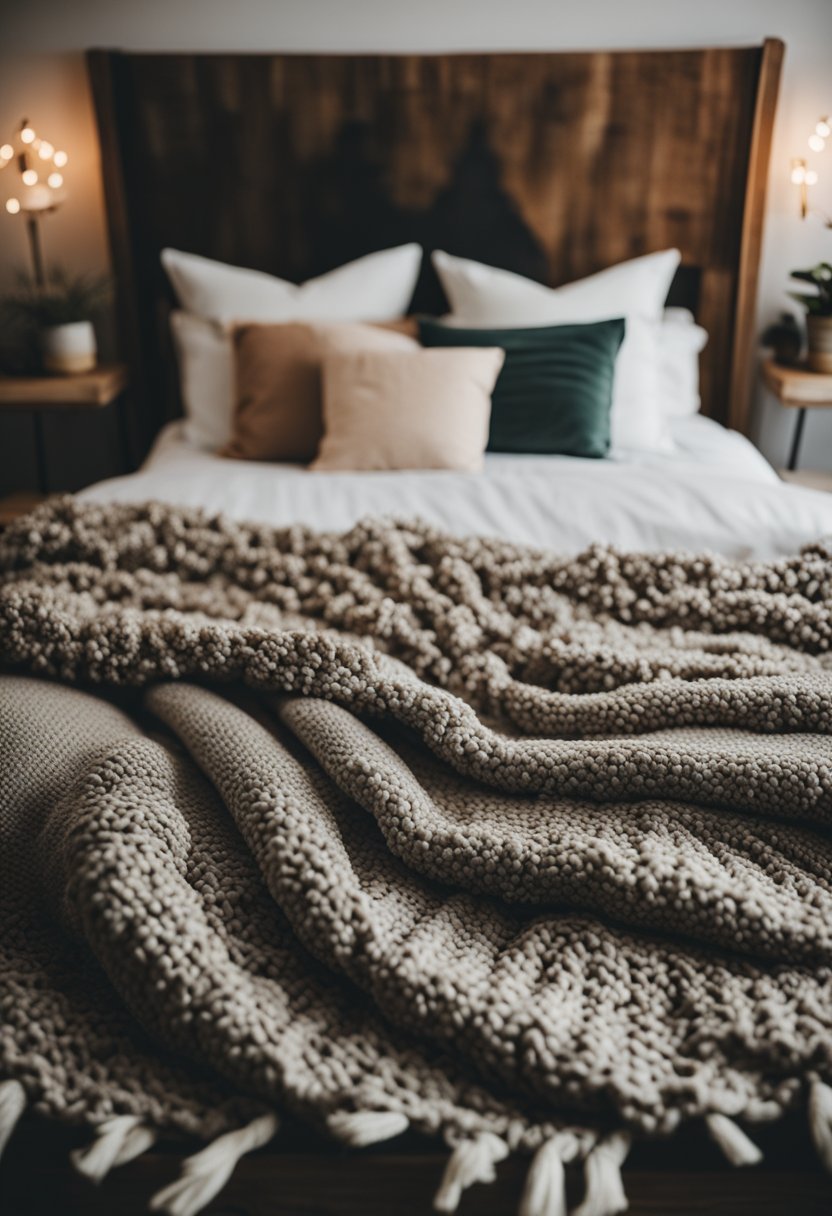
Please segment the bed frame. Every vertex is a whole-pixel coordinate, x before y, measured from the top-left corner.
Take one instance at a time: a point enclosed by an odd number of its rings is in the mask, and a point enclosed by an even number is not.
[[[135,422],[144,443],[177,408],[166,324],[170,300],[157,255],[166,244],[300,280],[374,249],[413,239],[558,284],[628,257],[676,244],[684,255],[671,298],[692,306],[711,336],[701,364],[706,412],[746,430],[755,295],[768,155],[783,45],[771,39],[761,47],[663,52],[445,56],[139,55],[97,51],[88,56],[103,147],[107,200],[124,346],[138,387]],[[291,1123],[271,1149],[244,1160],[208,1213],[226,1216],[426,1216],[447,1153],[412,1136],[354,1155]],[[820,1172],[799,1119],[754,1131],[767,1159],[751,1172],[728,1168],[698,1126],[687,1127],[668,1143],[636,1146],[624,1172],[632,1216],[822,1215],[832,1211],[832,1182]],[[73,1132],[24,1123],[0,1173],[0,1207],[11,1216],[60,1211],[63,1216],[139,1216],[150,1193],[173,1176],[181,1151],[161,1146],[112,1174],[98,1190],[68,1168],[65,1154]],[[494,1186],[473,1188],[463,1197],[459,1216],[505,1216],[516,1209],[526,1163],[513,1159],[502,1164]],[[439,286],[425,265],[413,307],[441,308]]]
[[[773,39],[754,47],[672,51],[425,55],[145,54],[92,50],[89,63],[101,140],[108,215],[124,355],[132,368],[135,440],[140,455],[162,423],[180,412],[166,315],[173,301],[158,261],[165,244],[300,281],[371,251],[412,240],[509,269],[553,285],[590,274],[612,263],[675,244],[683,261],[668,301],[691,307],[710,335],[700,363],[704,412],[747,433],[754,316],[768,158],[784,44]],[[442,311],[442,291],[426,258],[413,302],[413,311]]]

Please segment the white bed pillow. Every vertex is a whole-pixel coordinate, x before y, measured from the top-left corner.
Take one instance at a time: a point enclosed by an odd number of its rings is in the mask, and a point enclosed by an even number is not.
[[[484,326],[585,323],[636,315],[646,319],[660,320],[669,288],[680,261],[679,250],[670,249],[623,262],[583,279],[554,289],[514,273],[437,251],[433,253],[432,260],[454,315],[464,316],[467,325]]]
[[[237,323],[281,323],[289,321],[332,322],[382,322],[396,320],[407,312],[421,264],[421,246],[410,244],[369,255],[298,286],[275,277],[171,249],[164,249],[160,257],[183,310],[172,313],[171,326],[178,360],[181,396],[186,416],[185,437],[197,446],[216,449],[230,441],[233,406],[233,349],[229,332]]]
[[[624,317],[628,325],[616,365],[611,422],[613,451],[669,451],[672,447],[660,401],[660,339],[664,304],[680,258],[679,250],[671,249],[640,257],[604,270],[585,279],[553,289],[519,275],[436,251],[431,257],[452,310],[447,323],[467,327],[499,327],[586,323]]]
[[[695,322],[693,315],[688,309],[672,307],[664,310],[660,334],[659,392],[662,410],[666,418],[689,417],[699,412],[701,402],[699,388],[699,354],[707,343],[708,333]]]
[[[413,293],[421,262],[422,248],[414,243],[370,254],[302,284],[297,285],[265,273],[233,266],[196,255],[167,248],[162,251],[161,259],[181,306],[187,310],[227,326],[247,322],[279,323],[284,321],[367,322],[392,320],[405,314]]]
[[[234,363],[232,339],[214,322],[184,311],[173,311],[170,321],[179,370],[180,393],[185,413],[184,437],[197,447],[216,450],[226,445],[231,439],[234,398]]]

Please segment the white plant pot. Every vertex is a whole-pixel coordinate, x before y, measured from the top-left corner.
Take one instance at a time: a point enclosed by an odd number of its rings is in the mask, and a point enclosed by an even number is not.
[[[44,366],[47,371],[58,374],[70,374],[88,371],[96,367],[97,353],[95,332],[91,321],[81,321],[73,323],[44,328],[40,335],[41,348]]]

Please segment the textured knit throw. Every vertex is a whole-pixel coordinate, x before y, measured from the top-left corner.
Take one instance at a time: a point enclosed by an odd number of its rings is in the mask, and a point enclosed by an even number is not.
[[[553,1212],[565,1160],[587,1161],[585,1212],[617,1212],[625,1201],[614,1176],[632,1136],[669,1133],[683,1120],[704,1118],[733,1161],[754,1160],[753,1125],[805,1106],[822,1155],[832,1162],[832,849],[827,828],[832,817],[832,559],[820,546],[774,564],[681,555],[622,555],[600,547],[568,560],[495,541],[453,539],[420,524],[364,523],[341,536],[240,524],[166,506],[96,506],[65,499],[46,504],[0,537],[0,902],[0,1143],[27,1101],[37,1111],[96,1129],[77,1165],[95,1177],[170,1133],[215,1140],[154,1203],[165,1212],[194,1213],[223,1183],[238,1156],[270,1138],[284,1109],[357,1146],[413,1129],[442,1136],[453,1151],[436,1206],[452,1212],[465,1185],[489,1179],[506,1152],[533,1152],[524,1216]]]

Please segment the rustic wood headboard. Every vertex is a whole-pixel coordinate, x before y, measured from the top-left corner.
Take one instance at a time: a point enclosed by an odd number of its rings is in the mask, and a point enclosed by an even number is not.
[[[88,57],[102,145],[105,185],[124,354],[133,368],[140,450],[178,406],[166,320],[171,297],[159,263],[159,250],[168,245],[300,281],[368,252],[409,241],[495,264],[554,285],[586,275],[618,261],[667,246],[679,246],[684,260],[669,298],[692,307],[711,337],[700,364],[704,412],[747,430],[754,311],[767,167],[783,44],[769,39],[761,47],[672,51],[441,55],[141,54],[91,50]],[[444,307],[439,286],[426,258],[412,310],[437,311]]]

